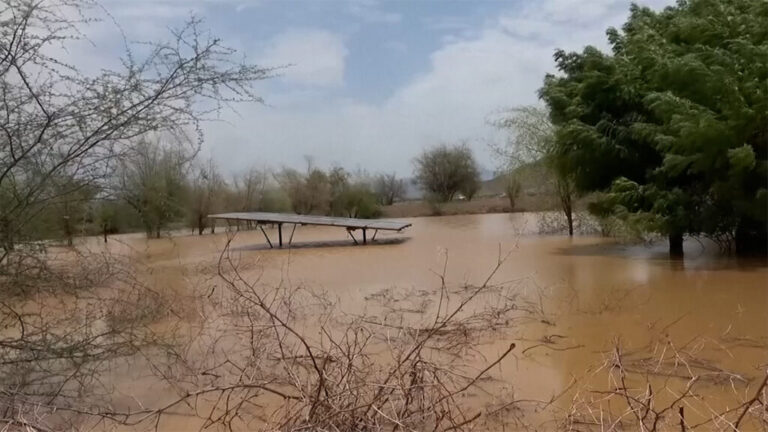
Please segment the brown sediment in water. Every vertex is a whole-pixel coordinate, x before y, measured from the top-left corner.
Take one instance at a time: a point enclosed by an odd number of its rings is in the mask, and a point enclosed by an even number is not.
[[[453,286],[482,281],[497,262],[500,252],[512,252],[493,279],[498,282],[523,280],[519,287],[539,305],[538,318],[514,331],[484,339],[481,351],[491,360],[513,342],[517,344],[513,357],[507,358],[491,372],[505,383],[498,388],[513,388],[516,399],[547,401],[570,388],[555,404],[562,410],[568,410],[578,386],[607,384],[604,376],[585,379],[620,344],[624,352],[657,355],[667,339],[681,345],[696,339],[701,356],[717,363],[717,367],[754,380],[764,374],[768,359],[768,269],[762,260],[742,260],[719,256],[715,247],[693,241],[687,242],[685,261],[667,259],[666,245],[626,245],[595,237],[537,236],[533,214],[495,214],[408,219],[414,226],[402,234],[379,233],[380,244],[352,247],[342,229],[317,227],[298,227],[295,238],[299,248],[265,250],[261,231],[210,234],[146,240],[139,235],[112,237],[107,247],[137,257],[147,264],[157,285],[183,293],[186,285],[216,277],[216,265],[229,238],[231,253],[243,263],[254,264],[245,274],[265,284],[289,283],[321,289],[345,311],[376,311],[370,300],[391,287],[437,292],[440,280],[434,275],[446,269],[446,280]],[[157,404],[172,394],[148,376],[123,387],[125,394]],[[707,394],[713,410],[727,406],[733,399],[731,384],[712,381]],[[161,430],[182,430],[200,423],[192,417],[177,416],[162,420]],[[660,373],[654,380],[674,386]],[[103,247],[89,240],[87,247]]]

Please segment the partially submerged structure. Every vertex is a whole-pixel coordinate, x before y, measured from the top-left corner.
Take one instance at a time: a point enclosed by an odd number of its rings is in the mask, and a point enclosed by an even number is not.
[[[282,225],[287,224],[294,225],[287,245],[290,246],[295,232],[296,226],[303,225],[336,226],[345,228],[355,244],[360,244],[352,232],[362,230],[362,244],[368,244],[368,230],[374,230],[373,235],[370,240],[374,241],[378,231],[382,230],[399,232],[406,228],[411,226],[411,223],[387,220],[371,220],[351,218],[277,213],[251,212],[240,212],[209,215],[209,219],[225,220],[229,223],[243,221],[256,224],[262,232],[270,247],[275,247],[263,227],[266,224],[276,225],[278,230],[278,246],[283,248],[283,238]]]

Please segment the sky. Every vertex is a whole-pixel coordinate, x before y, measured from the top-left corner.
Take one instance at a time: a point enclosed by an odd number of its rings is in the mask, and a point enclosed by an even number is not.
[[[192,14],[204,20],[204,26],[252,63],[268,67],[285,66],[279,76],[257,83],[256,90],[265,103],[236,105],[236,111],[224,111],[221,121],[204,124],[205,142],[201,156],[214,158],[228,174],[254,167],[303,167],[308,156],[320,167],[340,165],[350,170],[362,169],[371,173],[392,171],[403,177],[412,175],[414,158],[423,150],[440,143],[468,143],[485,171],[499,167],[488,146],[504,137],[487,122],[505,108],[540,103],[536,95],[546,73],[554,73],[554,49],[580,50],[588,44],[607,49],[605,30],[610,26],[620,27],[628,15],[629,0],[527,0],[495,1],[443,0],[102,0],[103,6],[120,26],[129,41],[167,38],[169,28],[181,26]],[[120,57],[117,31],[102,26],[89,48],[90,61],[107,63]],[[673,0],[638,0],[639,4],[659,9]]]

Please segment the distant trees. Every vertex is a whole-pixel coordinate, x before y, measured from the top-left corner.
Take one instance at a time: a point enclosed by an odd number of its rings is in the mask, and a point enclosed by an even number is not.
[[[551,119],[557,127],[554,142],[558,171],[573,177],[577,190],[606,193],[592,208],[596,212],[614,215],[646,231],[661,233],[669,237],[670,254],[682,255],[683,236],[703,234],[735,245],[736,253],[765,252],[768,248],[768,184],[768,33],[764,30],[768,17],[768,3],[762,0],[735,0],[731,1],[689,0],[658,12],[632,5],[630,16],[622,30],[608,29],[611,55],[589,46],[579,53],[556,52],[555,58],[561,75],[547,77],[540,94],[551,110]]]
[[[394,173],[389,174],[379,174],[374,180],[374,184],[373,188],[376,194],[378,201],[381,205],[392,205],[396,200],[404,198],[406,191],[406,185],[404,179],[398,179]]]
[[[324,214],[349,217],[370,218],[378,216],[380,212],[376,197],[369,184],[365,178],[353,179],[351,175],[341,167],[330,168],[327,172],[315,167],[310,162],[306,173],[301,173],[293,169],[284,169],[275,176],[282,190],[287,194],[294,212],[301,214]]]
[[[276,174],[275,178],[282,189],[286,194],[290,202],[292,210],[298,214],[308,214],[319,213],[323,214],[328,211],[331,199],[331,190],[327,174],[321,170],[316,168],[310,167],[307,173],[304,174],[294,169],[286,168]]]
[[[439,201],[444,202],[452,200],[458,192],[464,193],[467,199],[471,199],[479,188],[479,169],[472,153],[468,146],[464,144],[451,146],[442,144],[425,151],[415,159],[415,173],[416,181],[429,193]]]
[[[558,199],[559,206],[566,219],[569,235],[573,236],[574,232],[573,213],[573,205],[575,192],[572,174],[557,170],[558,156],[556,152],[555,129],[549,118],[549,111],[544,107],[532,105],[517,107],[501,112],[500,116],[491,123],[498,128],[505,131],[509,134],[509,138],[504,145],[492,147],[496,154],[501,158],[509,177],[515,171],[526,165],[537,163],[543,165],[549,180],[551,190]],[[514,186],[508,183],[507,187]],[[507,181],[513,181],[511,177]]]
[[[234,175],[232,183],[232,192],[230,196],[231,203],[229,205],[230,209],[240,211],[255,211],[264,209],[269,191],[270,176],[266,170],[251,168],[240,174]]]
[[[117,195],[137,212],[140,217],[148,236],[160,237],[161,231],[167,227],[169,223],[177,220],[185,214],[185,206],[188,195],[186,168],[189,159],[180,148],[173,146],[163,146],[153,142],[141,141],[131,153],[121,159],[118,172]]]

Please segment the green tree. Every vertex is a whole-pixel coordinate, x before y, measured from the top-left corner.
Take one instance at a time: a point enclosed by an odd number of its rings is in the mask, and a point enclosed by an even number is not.
[[[338,210],[341,212],[333,214],[353,218],[360,218],[367,219],[379,217],[381,213],[378,203],[376,195],[371,189],[369,185],[363,182],[357,182],[348,185],[341,193],[338,198]]]
[[[593,206],[594,211],[617,215],[643,229],[668,235],[672,255],[681,255],[684,234],[732,237],[738,253],[767,251],[768,193],[765,186],[768,173],[768,31],[768,3],[761,0],[689,0],[658,12],[635,6],[622,30],[608,29],[611,55],[588,46],[582,53],[556,52],[555,57],[561,76],[548,76],[541,91],[557,127],[555,143],[558,169],[573,176],[578,191],[606,191],[605,197]]]
[[[439,201],[444,202],[452,200],[456,194],[465,189],[474,195],[479,184],[479,169],[472,153],[466,144],[450,146],[442,144],[425,151],[415,159],[416,168],[415,173],[416,181],[429,193]]]
[[[330,193],[330,201],[328,207],[330,215],[345,215],[347,212],[347,198],[346,193],[350,187],[350,176],[347,171],[340,167],[334,167],[327,173],[328,182]]]
[[[327,214],[331,201],[331,187],[328,175],[321,169],[315,168],[308,164],[307,174],[303,174],[295,169],[285,168],[275,176],[278,183],[288,197],[293,211],[298,214]]]

